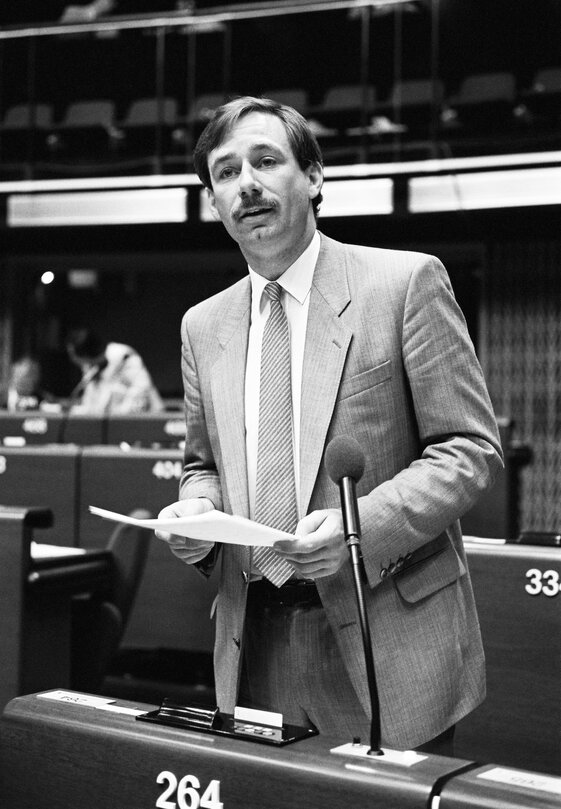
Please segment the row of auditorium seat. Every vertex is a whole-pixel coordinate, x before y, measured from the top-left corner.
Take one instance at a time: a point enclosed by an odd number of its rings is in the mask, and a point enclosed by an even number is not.
[[[361,132],[360,128],[366,121],[370,135],[406,131],[410,134],[427,134],[436,112],[439,126],[445,129],[483,129],[500,124],[540,120],[557,121],[561,110],[561,66],[539,70],[529,88],[518,88],[514,74],[505,71],[467,76],[454,94],[448,96],[443,81],[428,78],[397,81],[386,98],[379,98],[375,86],[339,85],[328,89],[319,104],[310,104],[306,90],[299,88],[265,91],[263,95],[273,97],[296,108],[311,121],[319,137],[330,137],[338,134],[353,135]],[[117,148],[124,143],[130,146],[143,130],[153,133],[159,126],[170,135],[166,147],[185,147],[189,133],[200,131],[215,108],[226,100],[223,91],[197,96],[187,111],[182,113],[178,99],[168,96],[161,98],[146,97],[133,100],[123,114],[118,113],[116,101],[109,98],[84,99],[70,103],[60,118],[55,121],[53,105],[41,101],[32,107],[24,102],[6,109],[0,129],[4,141],[2,152],[10,151],[9,134],[16,135],[31,127],[44,136],[45,145],[53,151],[71,147],[73,138],[78,140],[86,131],[96,149],[102,146]]]
[[[81,415],[67,416],[37,412],[15,414],[0,411],[0,457],[3,446],[12,450],[20,449],[32,452],[34,446],[67,447],[95,447],[99,452],[123,449],[125,459],[128,450],[153,449],[177,452],[177,457],[166,466],[160,466],[160,478],[174,479],[174,488],[168,494],[174,501],[182,466],[181,450],[185,440],[185,428],[183,414],[179,412],[122,416],[96,417]],[[531,461],[531,453],[528,447],[515,443],[512,438],[513,423],[511,419],[500,417],[498,421],[501,440],[505,456],[505,469],[499,474],[494,486],[462,520],[465,534],[515,540],[519,534],[519,469]],[[129,502],[130,509],[147,503]],[[4,474],[4,484],[9,479]],[[103,507],[104,503],[92,503]],[[153,505],[161,507],[161,502]]]
[[[183,455],[179,449],[124,449],[106,446],[47,445],[16,448],[0,447],[0,504],[24,507],[48,508],[54,516],[53,526],[42,529],[36,541],[53,545],[103,549],[115,524],[89,512],[89,506],[95,506],[125,515],[141,508],[156,516],[163,507],[177,500]],[[191,651],[211,651],[213,628],[210,619],[210,608],[216,588],[192,569],[178,562],[164,543],[152,537],[145,572],[123,641],[127,647],[150,649],[161,647]]]
[[[82,414],[47,413],[42,411],[29,411],[11,412],[0,409],[0,445],[15,447],[42,444],[73,443],[79,445],[101,445],[105,444],[150,447],[180,447],[184,441],[185,427],[183,412],[168,411],[159,413],[103,416],[94,416]]]

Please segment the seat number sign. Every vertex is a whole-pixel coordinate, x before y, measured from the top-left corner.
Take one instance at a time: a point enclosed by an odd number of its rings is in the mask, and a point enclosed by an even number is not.
[[[533,567],[526,572],[526,576],[527,582],[525,586],[526,592],[532,596],[544,595],[548,597],[553,597],[558,595],[561,591],[561,577],[558,571],[551,569],[543,571]]]
[[[220,781],[215,779],[210,781],[206,788],[202,789],[199,779],[193,775],[186,775],[179,780],[171,771],[163,770],[156,778],[157,783],[165,786],[156,802],[157,809],[200,809],[223,809],[223,804],[220,799]]]

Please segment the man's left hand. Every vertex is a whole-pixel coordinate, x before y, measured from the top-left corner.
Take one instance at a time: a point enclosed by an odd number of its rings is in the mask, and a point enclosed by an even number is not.
[[[294,566],[297,573],[304,578],[315,579],[334,574],[339,570],[348,555],[344,534],[342,515],[340,511],[335,509],[326,509],[312,512],[304,517],[299,523],[295,532],[296,536],[294,540],[280,540],[274,544],[274,550]]]

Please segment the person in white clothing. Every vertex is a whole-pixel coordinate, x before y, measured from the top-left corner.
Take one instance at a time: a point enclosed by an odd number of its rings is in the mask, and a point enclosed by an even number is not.
[[[71,398],[78,399],[71,409],[94,415],[126,414],[131,413],[158,412],[164,410],[164,404],[141,357],[136,350],[125,344],[114,342],[106,342],[89,329],[80,329],[71,334],[67,342],[67,349],[71,360],[81,368],[82,378]]]

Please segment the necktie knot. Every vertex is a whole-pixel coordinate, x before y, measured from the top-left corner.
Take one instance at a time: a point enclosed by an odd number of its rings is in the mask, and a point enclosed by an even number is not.
[[[277,282],[269,282],[265,287],[264,292],[267,296],[271,302],[280,302],[281,292],[282,294],[282,289],[281,285]]]

